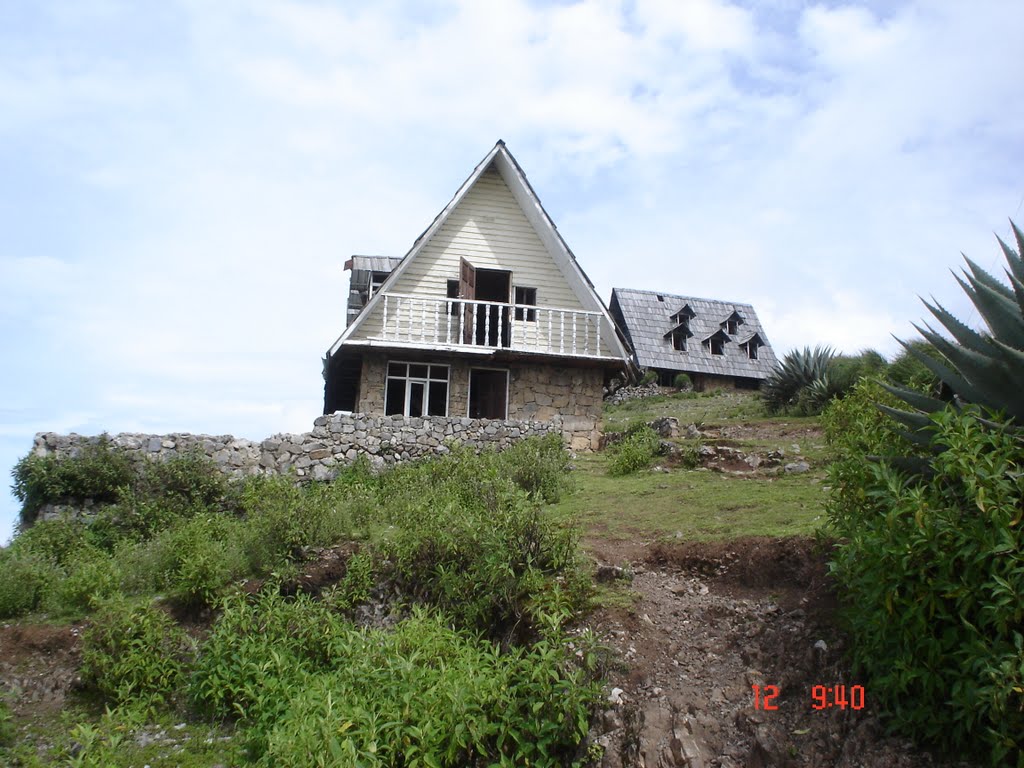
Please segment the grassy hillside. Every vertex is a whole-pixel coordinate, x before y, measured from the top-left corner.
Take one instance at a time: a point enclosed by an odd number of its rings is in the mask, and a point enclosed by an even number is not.
[[[580,456],[574,461],[576,491],[554,506],[556,510],[581,522],[586,540],[645,541],[665,537],[705,540],[750,535],[778,536],[813,533],[822,523],[825,497],[825,448],[816,418],[768,417],[758,396],[748,393],[676,394],[632,401],[605,409],[605,433],[628,430],[657,419],[675,418],[682,434],[665,440],[679,455],[653,455],[649,467],[619,477],[609,474],[615,450]],[[786,463],[806,462],[807,471],[785,472]],[[769,457],[755,468],[741,457]]]
[[[579,541],[594,552],[617,548],[628,559],[630,547],[660,538],[702,539],[813,532],[822,521],[824,449],[814,420],[766,418],[755,396],[731,394],[710,397],[680,394],[608,408],[606,431],[632,430],[632,437],[604,452],[570,460],[557,441],[529,441],[499,456],[462,452],[374,476],[358,465],[331,484],[298,488],[281,478],[229,483],[196,456],[146,469],[140,476],[103,448],[84,458],[92,466],[115,465],[117,485],[105,490],[108,503],[89,524],[55,521],[37,524],[0,553],[0,650],[9,661],[1,676],[8,694],[0,702],[0,757],[11,765],[306,765],[318,753],[331,765],[567,765],[587,762],[589,718],[603,699],[599,685],[605,659],[592,635],[571,630],[594,602],[590,559],[580,556]],[[74,489],[75,473],[36,461],[20,476],[37,504],[51,488]],[[678,435],[653,440],[639,425],[665,416],[679,420]],[[635,442],[648,452],[631,472],[619,473],[622,455]]]

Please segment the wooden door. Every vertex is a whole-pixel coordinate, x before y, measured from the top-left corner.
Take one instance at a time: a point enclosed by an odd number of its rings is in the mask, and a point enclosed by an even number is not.
[[[476,299],[476,268],[463,258],[460,265],[459,297],[463,299],[472,300]],[[463,304],[463,325],[462,342],[469,345],[474,342],[473,329],[473,320],[475,316],[475,304]]]

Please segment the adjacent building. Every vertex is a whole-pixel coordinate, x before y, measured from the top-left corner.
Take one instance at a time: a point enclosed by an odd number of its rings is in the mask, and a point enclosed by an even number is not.
[[[719,387],[755,389],[769,376],[777,362],[768,338],[751,304],[699,298],[652,291],[616,288],[612,292],[610,312],[633,350],[635,364],[641,368],[657,371],[661,385],[671,386],[678,373],[687,373],[698,391]]]

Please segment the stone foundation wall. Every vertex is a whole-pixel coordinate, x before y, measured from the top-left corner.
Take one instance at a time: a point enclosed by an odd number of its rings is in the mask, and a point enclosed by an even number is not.
[[[166,458],[197,449],[212,459],[225,473],[234,475],[275,474],[293,471],[298,476],[321,480],[332,479],[338,466],[353,462],[361,453],[367,455],[374,466],[381,467],[401,461],[449,453],[451,444],[466,444],[478,450],[493,447],[501,450],[524,438],[563,432],[562,418],[554,418],[551,422],[454,418],[412,418],[337,413],[317,418],[310,433],[280,434],[261,441],[241,439],[228,435],[215,436],[180,433],[157,435],[122,433],[109,437],[112,443],[136,458]],[[70,434],[41,433],[36,435],[33,451],[36,455],[72,456],[84,445],[97,442],[100,438]]]
[[[482,362],[480,367],[509,370],[508,419],[525,422],[557,422],[567,445],[574,450],[598,450],[603,391],[603,371],[599,368],[573,368],[517,362],[504,363]],[[364,355],[360,384],[359,410],[368,414],[383,414],[387,364],[388,360],[411,361],[407,356]],[[469,382],[471,361],[464,358],[444,359],[428,358],[414,362],[449,365],[448,412],[452,419],[468,414]]]

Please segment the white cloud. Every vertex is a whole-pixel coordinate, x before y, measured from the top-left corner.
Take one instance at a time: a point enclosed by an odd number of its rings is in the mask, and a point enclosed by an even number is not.
[[[306,428],[319,407],[320,356],[341,329],[347,275],[340,266],[352,252],[403,254],[497,138],[504,138],[604,298],[613,286],[650,288],[754,302],[778,351],[820,341],[851,352],[866,346],[894,350],[890,335],[912,336],[908,323],[925,315],[916,295],[933,295],[963,317],[970,311],[949,272],[963,251],[994,269],[1000,260],[990,231],[1006,232],[1005,216],[1019,214],[1024,107],[1016,94],[1020,55],[1012,31],[1024,24],[1024,5],[1001,2],[907,2],[897,6],[770,4],[602,0],[544,5],[525,1],[353,4],[283,0],[168,3],[145,15],[129,3],[35,3],[0,24],[0,200],[0,332],[7,362],[16,372],[0,391],[23,414],[54,413],[61,429],[81,414],[80,428],[235,432],[251,437]],[[37,416],[0,415],[0,434],[30,442]]]

